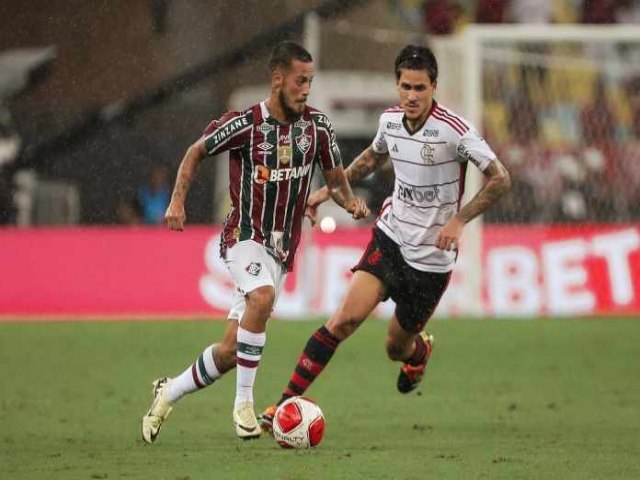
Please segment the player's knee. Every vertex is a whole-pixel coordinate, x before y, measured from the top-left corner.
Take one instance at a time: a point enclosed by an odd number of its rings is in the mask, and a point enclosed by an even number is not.
[[[341,340],[343,340],[355,332],[362,322],[364,320],[350,315],[346,315],[339,312],[339,313],[333,316],[327,323],[327,329],[336,337]]]
[[[259,315],[265,318],[270,317],[275,299],[275,292],[273,288],[274,287],[266,286],[264,287],[260,287],[250,292],[247,296],[247,306],[253,310]]]
[[[405,356],[406,356],[405,351],[405,346],[398,343],[396,339],[391,336],[387,336],[386,341],[386,351],[389,359],[395,361],[399,361],[404,360]]]
[[[214,361],[220,373],[224,373],[232,369],[236,366],[236,343],[227,345],[221,343],[214,356]]]

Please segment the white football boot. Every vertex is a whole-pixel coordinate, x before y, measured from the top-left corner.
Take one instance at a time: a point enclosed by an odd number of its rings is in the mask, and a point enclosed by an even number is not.
[[[257,438],[261,435],[262,430],[256,418],[252,402],[243,402],[238,409],[234,409],[233,414],[233,420],[235,427],[237,436],[243,440],[247,440]]]
[[[162,425],[172,410],[173,405],[165,399],[164,392],[169,380],[165,377],[156,380],[152,383],[153,387],[152,391],[153,401],[149,410],[142,418],[142,437],[145,443],[150,444],[154,443],[158,436]]]

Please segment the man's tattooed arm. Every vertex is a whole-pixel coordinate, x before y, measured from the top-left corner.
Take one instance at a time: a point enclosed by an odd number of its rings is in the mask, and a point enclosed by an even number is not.
[[[199,170],[200,164],[207,154],[202,138],[189,147],[180,165],[170,202],[165,214],[168,227],[172,230],[183,231],[186,219],[186,215],[184,206],[189,189]]]
[[[388,159],[390,155],[376,153],[370,145],[369,147],[362,152],[348,167],[345,172],[347,178],[351,184],[366,177],[374,171]]]
[[[464,225],[485,211],[488,207],[494,203],[505,193],[510,189],[511,185],[509,173],[499,160],[495,159],[485,170],[484,173],[487,178],[487,182],[473,198],[455,215],[449,219],[446,223],[439,231],[436,238],[436,246],[441,249],[446,250],[456,250],[461,236]]]
[[[467,223],[471,220],[484,212],[487,208],[493,204],[503,195],[510,190],[511,186],[510,176],[507,170],[499,160],[495,159],[486,169],[483,173],[487,176],[487,181],[477,194],[465,205],[462,208],[456,215],[462,222]]]

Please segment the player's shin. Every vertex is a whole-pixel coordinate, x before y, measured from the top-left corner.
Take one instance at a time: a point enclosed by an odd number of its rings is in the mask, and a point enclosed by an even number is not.
[[[332,357],[340,342],[324,325],[317,330],[313,334],[309,339],[290,378],[288,385],[281,398],[278,404],[293,396],[303,395],[312,383],[321,373]]]
[[[205,349],[201,355],[181,374],[169,380],[165,393],[166,399],[173,404],[185,395],[202,389],[212,384],[223,375],[214,360],[215,353],[219,347],[219,344],[213,344]]]
[[[256,333],[248,331],[241,327],[238,327],[237,338],[237,366],[236,389],[235,408],[237,409],[242,404],[247,402],[253,404],[253,390],[258,367],[266,340],[266,332]]]

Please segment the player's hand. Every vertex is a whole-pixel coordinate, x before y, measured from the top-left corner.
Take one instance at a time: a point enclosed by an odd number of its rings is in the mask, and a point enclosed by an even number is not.
[[[313,206],[308,203],[307,204],[304,214],[310,221],[312,227],[316,225],[318,218],[317,205],[313,205]]]
[[[436,247],[440,249],[449,251],[458,249],[459,243],[463,228],[465,224],[454,215],[439,231],[436,238]]]
[[[328,187],[323,187],[311,193],[307,201],[305,211],[305,215],[310,221],[312,226],[315,226],[318,217],[317,210],[320,204],[324,203],[330,197]]]
[[[177,231],[184,231],[184,224],[186,220],[186,216],[184,206],[182,203],[172,201],[169,205],[167,209],[165,214],[165,218],[167,225],[170,230]]]
[[[364,199],[359,197],[355,197],[352,201],[347,204],[346,209],[348,212],[352,214],[352,218],[357,219],[365,218],[370,215],[370,211]]]

